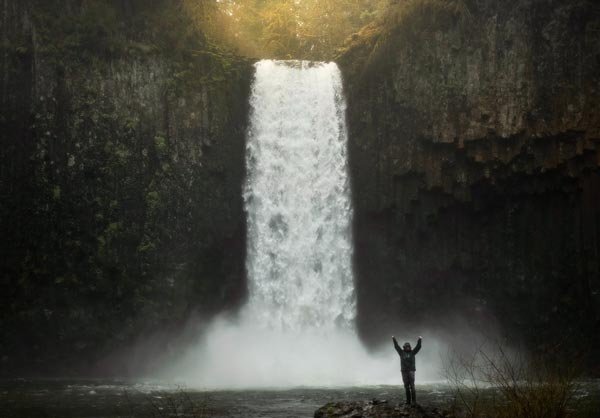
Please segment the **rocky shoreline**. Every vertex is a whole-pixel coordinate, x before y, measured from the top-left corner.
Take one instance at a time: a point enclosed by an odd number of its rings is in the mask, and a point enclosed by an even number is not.
[[[395,404],[386,400],[380,400],[374,399],[370,401],[359,401],[331,402],[318,409],[314,414],[314,418],[413,418],[451,418],[455,416],[451,412],[432,407],[418,405],[412,406]]]

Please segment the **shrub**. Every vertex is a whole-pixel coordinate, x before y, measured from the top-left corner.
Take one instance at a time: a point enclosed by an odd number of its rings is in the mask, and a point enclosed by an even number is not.
[[[444,374],[454,391],[455,408],[461,410],[469,418],[567,418],[577,416],[575,411],[583,409],[581,403],[576,399],[575,394],[578,387],[576,369],[565,364],[556,365],[540,360],[532,360],[518,352],[511,351],[496,343],[491,349],[481,345],[474,353],[466,355],[450,353],[444,361]]]

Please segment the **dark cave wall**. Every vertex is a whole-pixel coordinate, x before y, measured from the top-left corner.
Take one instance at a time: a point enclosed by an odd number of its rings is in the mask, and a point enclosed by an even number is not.
[[[210,44],[174,1],[24,1],[2,0],[2,79],[0,151],[0,254],[0,374],[89,373],[99,359],[139,338],[160,331],[172,340],[191,314],[208,315],[239,304],[245,294],[245,221],[241,191],[244,174],[245,131],[252,64]]]
[[[600,294],[600,9],[588,1],[465,1],[441,2],[432,0],[405,2],[403,11],[379,26],[373,25],[355,35],[338,59],[344,73],[349,105],[350,154],[355,215],[355,254],[360,332],[367,341],[381,341],[395,329],[412,336],[425,326],[441,329],[457,322],[487,333],[492,323],[499,323],[503,334],[539,352],[553,352],[565,342],[589,355],[588,359],[598,373]]]

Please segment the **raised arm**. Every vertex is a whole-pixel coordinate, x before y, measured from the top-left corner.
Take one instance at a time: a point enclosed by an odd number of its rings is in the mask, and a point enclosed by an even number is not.
[[[400,347],[397,342],[397,341],[393,335],[392,338],[394,345],[395,348],[399,355],[400,353],[401,355],[401,351],[402,351]]]
[[[420,351],[421,347],[422,337],[420,337],[419,336],[418,341],[413,351],[413,355],[414,353],[415,355]]]

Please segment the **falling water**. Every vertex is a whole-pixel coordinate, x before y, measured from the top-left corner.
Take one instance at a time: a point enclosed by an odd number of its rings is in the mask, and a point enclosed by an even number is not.
[[[248,230],[247,270],[249,287],[249,299],[237,320],[218,318],[195,346],[171,373],[192,386],[207,388],[329,386],[398,383],[397,359],[390,344],[379,358],[366,351],[357,337],[354,326],[356,311],[352,266],[351,208],[347,161],[347,138],[344,99],[340,71],[334,63],[314,63],[295,61],[262,61],[257,64],[251,99],[251,117],[247,146],[247,179],[244,192]]]
[[[347,171],[345,109],[340,72],[334,63],[262,61],[256,65],[256,76],[251,98],[252,115],[247,148],[247,179],[245,198],[248,221],[248,251],[247,266],[250,298],[247,311],[257,322],[272,329],[291,330],[328,329],[353,326],[355,313],[354,290],[351,263],[352,258],[350,191]]]

